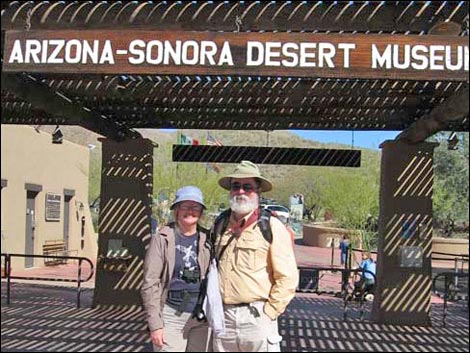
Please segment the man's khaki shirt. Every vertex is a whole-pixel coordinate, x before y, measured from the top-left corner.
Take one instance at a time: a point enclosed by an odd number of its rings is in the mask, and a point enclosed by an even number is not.
[[[275,217],[271,217],[270,222],[272,233],[272,244],[265,240],[257,223],[256,222],[246,228],[238,237],[231,241],[219,260],[219,276],[222,299],[225,304],[233,304],[250,303],[261,300],[267,301],[263,310],[273,320],[283,313],[287,306],[294,296],[298,281],[298,272],[291,237],[285,226]],[[232,217],[225,233],[215,243],[218,256],[233,235],[230,231],[231,226],[236,223]],[[244,217],[247,221],[251,214]]]

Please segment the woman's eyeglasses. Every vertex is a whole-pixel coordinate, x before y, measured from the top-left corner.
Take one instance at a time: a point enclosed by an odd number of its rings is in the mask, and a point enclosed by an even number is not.
[[[203,208],[202,206],[198,205],[190,206],[184,205],[180,205],[179,208],[180,210],[185,211],[201,212]]]
[[[238,183],[234,183],[230,185],[231,191],[237,192],[241,190],[242,188],[245,192],[249,193],[255,191],[256,187],[253,185],[248,183],[242,184]]]

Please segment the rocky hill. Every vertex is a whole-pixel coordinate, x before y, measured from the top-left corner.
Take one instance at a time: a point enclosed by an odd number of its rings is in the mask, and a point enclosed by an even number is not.
[[[311,180],[318,179],[326,171],[330,173],[351,175],[352,178],[356,173],[378,175],[380,151],[363,149],[361,168],[334,168],[316,167],[282,166],[266,165],[261,167],[262,173],[272,180],[275,184],[283,188],[288,188],[285,193],[302,192],[294,188],[301,180],[304,184]],[[235,131],[213,130],[208,132],[225,145],[254,146],[288,147],[307,148],[330,148],[349,149],[350,146],[334,144],[324,144],[314,141],[304,139],[289,131]],[[90,201],[99,195],[100,183],[101,153],[101,142],[97,139],[101,136],[83,128],[72,126],[60,126],[65,139],[81,145],[90,147]],[[174,130],[170,131],[151,129],[139,129],[142,136],[151,140],[160,146],[154,150],[155,170],[160,167],[167,168],[175,164],[171,160],[171,145],[177,143],[178,132]],[[181,130],[182,134],[199,140],[202,145],[206,142],[207,131],[201,130]],[[222,174],[232,172],[233,165],[221,165]],[[40,129],[49,132],[54,131],[54,126],[45,126]]]

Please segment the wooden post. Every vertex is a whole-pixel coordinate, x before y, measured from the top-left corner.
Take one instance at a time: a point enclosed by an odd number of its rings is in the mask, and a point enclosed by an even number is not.
[[[427,143],[411,145],[398,141],[386,141],[382,146],[379,228],[379,236],[377,274],[377,284],[372,315],[373,320],[380,323],[411,325],[430,325],[431,286],[432,222],[433,158],[433,150],[437,144]]]
[[[143,277],[143,261],[145,253],[145,244],[149,241],[151,234],[151,210],[153,186],[153,143],[147,139],[135,139],[118,142],[104,139],[102,146],[102,168],[100,206],[98,252],[96,280],[93,302],[93,306],[100,305],[135,305],[141,303],[140,288]]]

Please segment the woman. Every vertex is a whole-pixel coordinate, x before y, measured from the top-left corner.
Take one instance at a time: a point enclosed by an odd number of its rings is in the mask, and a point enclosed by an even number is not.
[[[154,351],[163,352],[199,352],[207,350],[208,327],[206,322],[199,321],[192,316],[197,302],[201,282],[206,274],[210,259],[210,248],[207,231],[197,225],[205,207],[201,190],[193,186],[184,186],[177,191],[175,200],[170,207],[174,212],[175,222],[160,229],[151,239],[144,262],[144,278],[141,291]]]

